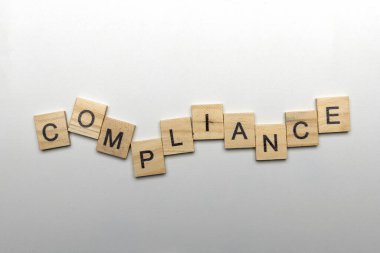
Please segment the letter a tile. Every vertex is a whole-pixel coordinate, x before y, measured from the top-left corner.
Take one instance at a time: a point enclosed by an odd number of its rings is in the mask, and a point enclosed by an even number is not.
[[[127,158],[128,153],[129,149],[132,139],[135,128],[135,125],[129,123],[124,121],[122,121],[108,117],[107,116],[104,120],[99,138],[97,143],[96,150],[100,152],[125,159]]]
[[[81,98],[77,98],[74,107],[69,127],[69,131],[78,134],[89,137],[94,139],[98,139],[103,122],[106,113],[107,105],[95,102]]]
[[[225,113],[224,116],[225,146],[226,149],[245,148],[255,148],[255,120],[254,113]]]

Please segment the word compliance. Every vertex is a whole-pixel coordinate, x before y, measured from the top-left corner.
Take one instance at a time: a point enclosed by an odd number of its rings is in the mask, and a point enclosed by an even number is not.
[[[132,157],[135,177],[154,175],[166,173],[165,156],[195,152],[194,140],[212,140],[219,139],[224,140],[224,147],[228,149],[249,148],[256,149],[256,160],[269,160],[288,159],[288,148],[314,146],[319,145],[319,134],[324,133],[350,132],[349,96],[316,98],[316,109],[303,111],[285,112],[285,122],[277,124],[256,124],[254,112],[232,113],[224,113],[223,104],[214,104],[192,105],[191,110],[191,117],[160,120],[161,138],[137,141],[132,141],[135,128],[135,125],[125,121],[112,118],[107,116],[107,105],[81,98],[76,99],[69,124],[67,122],[65,111],[54,112],[34,116],[37,138],[40,150],[45,150],[62,147],[71,146],[69,132],[89,137],[97,140],[96,151],[120,158],[127,159],[130,146],[132,150]]]

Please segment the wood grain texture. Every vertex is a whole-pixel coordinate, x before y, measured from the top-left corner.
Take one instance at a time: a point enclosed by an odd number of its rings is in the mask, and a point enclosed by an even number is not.
[[[34,120],[37,138],[40,150],[45,150],[67,146],[70,146],[70,141],[67,124],[66,115],[65,111],[60,111],[58,112],[48,113],[34,116]]]
[[[342,96],[340,97],[317,98],[316,101],[318,117],[318,123],[319,133],[326,133],[347,132],[351,130],[350,121],[349,96]]]
[[[224,135],[223,106],[222,104],[207,104],[203,105],[192,105],[192,116],[193,134],[194,140],[203,140],[220,139],[224,139]]]
[[[256,146],[255,133],[255,117],[254,113],[224,113],[224,129],[225,133],[224,146],[226,149],[247,148],[253,148]]]
[[[317,146],[319,143],[318,122],[317,117],[317,113],[314,109],[310,111],[304,111],[286,112],[285,117],[287,132],[287,143],[288,147],[296,147],[313,146]]]
[[[185,153],[189,153],[194,152],[194,144],[192,130],[191,117],[186,117],[184,118],[178,118],[174,119],[162,120],[160,122],[161,135],[164,153],[164,155],[171,155]]]
[[[109,117],[105,117],[97,144],[96,149],[99,152],[126,159],[128,154],[129,148],[131,144],[135,127],[135,125],[127,122],[115,119]]]
[[[272,160],[287,159],[287,150],[286,129],[285,124],[265,124],[261,125],[256,125],[256,160]],[[270,145],[269,141],[275,146],[276,150]]]
[[[107,105],[84,99],[78,97],[75,103],[69,126],[69,131],[74,133],[95,139],[98,139],[103,122],[107,109]]]
[[[162,143],[161,139],[152,139],[148,140],[132,142],[132,157],[133,161],[134,173],[135,177],[140,177],[153,175],[164,174],[166,173],[166,170],[164,157]],[[151,160],[147,161],[142,161],[141,156],[142,154],[142,158],[145,159],[151,158],[150,153],[143,153],[147,151],[152,152],[153,156]],[[145,165],[143,169],[142,163]]]

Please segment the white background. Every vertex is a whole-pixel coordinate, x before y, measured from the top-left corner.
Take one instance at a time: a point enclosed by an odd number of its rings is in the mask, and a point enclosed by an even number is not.
[[[0,198],[0,253],[111,252],[321,252],[325,253],[378,252],[380,248],[380,180],[379,157],[380,1],[221,1],[211,0],[171,1],[9,0],[0,1],[0,60],[1,135]],[[255,111],[258,123],[282,123],[285,111],[314,109],[314,97],[349,95],[351,101],[352,133],[320,135],[320,147],[291,149],[287,161],[255,162],[254,150],[225,151],[221,140],[196,142],[196,153],[166,157],[167,175],[138,179],[133,178],[131,155],[126,161],[95,152],[96,140],[71,134],[72,147],[42,152],[38,148],[32,115],[65,109],[69,118],[76,97],[80,96],[108,104],[108,115],[137,124],[134,140],[159,137],[159,120],[190,115],[190,104],[219,102],[224,104],[226,112]]]

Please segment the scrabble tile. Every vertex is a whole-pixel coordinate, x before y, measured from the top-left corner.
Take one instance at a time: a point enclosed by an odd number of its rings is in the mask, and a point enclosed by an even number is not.
[[[194,145],[192,132],[191,117],[187,117],[185,118],[180,118],[164,120],[160,120],[161,135],[164,153],[164,155],[170,155],[184,153],[189,153],[194,152]]]
[[[204,105],[192,105],[192,118],[193,132],[194,140],[219,139],[224,139],[224,134],[223,111],[223,104],[208,104]]]
[[[270,160],[287,159],[287,150],[286,129],[285,124],[266,124],[262,125],[256,125],[256,160]]]
[[[225,113],[224,116],[224,128],[225,134],[224,145],[226,149],[245,148],[255,148],[255,118],[254,113]]]
[[[287,143],[288,147],[318,146],[319,142],[318,125],[317,116],[317,112],[314,110],[310,111],[306,111],[286,112],[285,117],[287,132]]]
[[[350,121],[349,96],[343,96],[341,97],[317,98],[316,100],[318,117],[318,121],[319,133],[347,132],[350,131]]]
[[[78,134],[89,137],[94,139],[98,139],[103,121],[106,113],[107,105],[95,102],[78,97],[76,100],[73,111],[69,126],[69,131]]]
[[[34,118],[35,125],[37,137],[38,142],[40,150],[46,150],[66,146],[70,146],[70,140],[67,125],[66,115],[65,111],[56,112],[39,115],[35,115]]]
[[[135,128],[135,125],[129,123],[124,121],[122,121],[108,117],[105,117],[97,144],[96,149],[99,153],[100,152],[125,159],[126,159],[128,154],[129,149],[132,139]]]
[[[166,169],[165,164],[162,144],[161,139],[152,139],[148,140],[132,142],[132,155],[134,171],[135,177],[140,177],[153,175],[164,174],[166,173]]]

